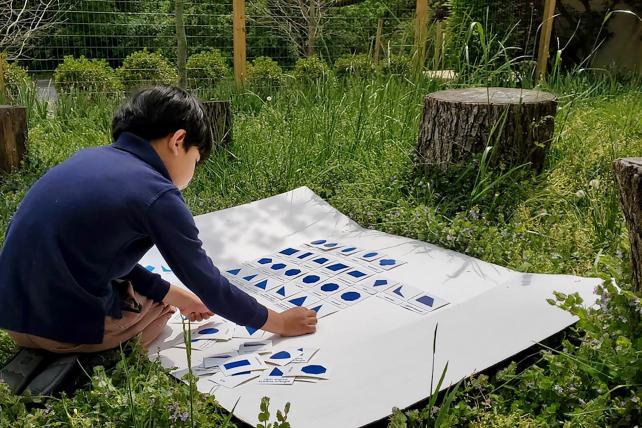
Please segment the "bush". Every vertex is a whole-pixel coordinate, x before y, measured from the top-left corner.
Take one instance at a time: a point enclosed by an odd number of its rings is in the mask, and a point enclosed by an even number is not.
[[[122,86],[113,69],[108,65],[107,61],[100,59],[88,59],[82,55],[78,60],[71,56],[65,56],[63,63],[59,64],[54,71],[54,83],[57,89],[62,92],[69,92],[74,90],[78,90],[97,93],[116,92],[122,90]]]
[[[324,61],[315,56],[308,57],[297,60],[293,72],[293,76],[298,79],[305,79],[316,80],[325,77],[329,74],[329,68]]]
[[[14,99],[18,97],[19,91],[23,88],[33,85],[33,81],[27,73],[27,69],[20,66],[15,63],[7,63],[4,59],[0,59],[3,63],[5,88],[10,99]]]
[[[255,59],[252,64],[248,64],[247,73],[247,80],[250,86],[257,88],[272,89],[277,88],[282,84],[284,76],[282,69],[276,61],[268,57],[263,56]]]
[[[190,56],[187,62],[187,67],[188,85],[193,88],[196,88],[200,85],[214,86],[224,78],[230,71],[225,59],[219,50],[212,49],[194,54]]]
[[[336,60],[334,65],[336,74],[343,77],[350,75],[361,76],[361,77],[370,75],[376,71],[376,67],[367,54],[360,54],[356,55],[349,55],[341,57]]]
[[[145,48],[144,50],[132,53],[125,58],[121,67],[118,68],[117,73],[121,80],[126,90],[130,91],[137,88],[147,86],[160,84],[169,85],[175,85],[178,81],[178,75],[176,70],[170,62],[160,54],[153,52],[149,52]]]
[[[412,70],[412,63],[411,58],[405,55],[392,55],[382,60],[382,65],[383,71],[389,74],[405,75],[409,75]]]

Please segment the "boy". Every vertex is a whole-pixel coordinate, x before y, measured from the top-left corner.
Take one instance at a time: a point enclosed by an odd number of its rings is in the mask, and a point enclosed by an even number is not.
[[[115,347],[138,334],[146,347],[157,337],[176,308],[193,321],[205,320],[216,313],[234,322],[286,336],[313,333],[316,328],[316,314],[309,309],[295,308],[277,314],[232,285],[222,276],[203,250],[193,218],[180,193],[192,179],[196,165],[208,157],[212,149],[211,131],[201,104],[184,90],[174,87],[159,86],[143,90],[124,103],[115,114],[112,124],[113,145],[83,150],[49,171],[29,190],[10,223],[0,258],[0,299],[3,303],[0,324],[19,346],[43,349],[58,353],[95,352]],[[153,245],[157,247],[175,274],[194,294],[170,284],[136,263]]]

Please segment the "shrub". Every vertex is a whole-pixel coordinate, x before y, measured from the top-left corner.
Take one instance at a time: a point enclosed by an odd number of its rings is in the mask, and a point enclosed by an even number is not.
[[[405,55],[391,55],[382,61],[382,67],[384,72],[391,74],[403,75],[407,75],[411,73],[412,69],[412,63],[411,58]]]
[[[129,91],[141,87],[160,84],[171,85],[175,85],[178,81],[178,75],[176,69],[168,60],[158,53],[148,52],[146,48],[144,50],[132,53],[125,58],[121,67],[118,68],[117,72],[125,88]]]
[[[55,68],[54,75],[54,83],[57,89],[62,92],[66,92],[77,90],[92,92],[96,93],[115,92],[122,90],[122,86],[113,69],[108,65],[107,61],[100,59],[88,59],[82,55],[79,59],[69,56],[65,56],[64,61]]]
[[[284,78],[282,69],[276,61],[268,57],[263,56],[255,59],[252,64],[248,64],[247,75],[249,85],[258,88],[269,88],[271,89],[279,87],[282,83]]]
[[[187,67],[188,85],[194,89],[200,85],[214,86],[224,78],[230,71],[225,59],[218,49],[212,49],[194,54],[190,56],[187,62]]]
[[[18,97],[20,89],[34,84],[27,72],[27,69],[20,66],[15,63],[9,63],[0,58],[3,63],[4,77],[5,88],[10,99],[14,99]]]
[[[293,72],[293,76],[298,79],[305,79],[316,80],[324,77],[329,74],[329,68],[324,61],[315,56],[308,57],[297,60]]]
[[[366,76],[376,72],[376,67],[367,54],[359,54],[357,55],[349,55],[341,57],[336,60],[334,65],[336,74],[339,76],[346,76],[350,75],[361,76]]]

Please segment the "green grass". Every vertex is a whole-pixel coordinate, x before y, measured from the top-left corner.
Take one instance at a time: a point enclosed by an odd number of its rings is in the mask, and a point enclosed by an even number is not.
[[[581,316],[579,327],[569,332],[560,349],[541,349],[536,363],[520,373],[513,364],[493,376],[479,376],[465,383],[447,399],[448,412],[438,414],[442,425],[529,426],[586,426],[627,424],[626,418],[639,418],[642,395],[642,348],[639,295],[631,294],[627,231],[619,206],[610,162],[619,157],[639,155],[642,150],[642,96],[639,81],[577,73],[560,75],[546,88],[560,97],[555,137],[542,175],[534,176],[521,170],[502,178],[499,172],[480,172],[479,159],[464,172],[464,178],[454,182],[449,176],[423,177],[412,164],[424,94],[445,87],[443,83],[427,80],[415,83],[399,77],[379,77],[372,80],[330,80],[304,85],[294,83],[273,92],[264,89],[232,95],[235,115],[233,144],[213,155],[198,172],[184,195],[195,215],[256,200],[306,185],[363,226],[430,242],[521,271],[615,277],[624,291],[604,290],[603,311],[581,311],[572,299],[559,303]],[[72,398],[45,400],[46,410],[26,409],[25,401],[0,390],[0,426],[119,426],[136,424],[140,426],[192,425],[192,420],[181,421],[192,403],[196,427],[209,418],[209,425],[225,425],[225,419],[212,399],[201,397],[191,402],[189,386],[169,381],[159,366],[136,354],[110,378],[99,371],[93,378],[92,388]],[[36,105],[31,110],[29,152],[23,168],[0,181],[0,241],[14,210],[31,184],[48,169],[82,148],[109,143],[109,122],[118,100],[95,100],[79,97],[59,101],[54,118],[48,119]],[[418,426],[433,420],[434,403],[428,408],[393,415],[391,426]],[[506,73],[492,74],[482,67],[450,86],[506,83]],[[7,359],[13,345],[0,333],[0,359]]]

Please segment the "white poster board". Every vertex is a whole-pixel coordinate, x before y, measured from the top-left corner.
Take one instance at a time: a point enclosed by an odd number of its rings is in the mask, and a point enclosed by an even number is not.
[[[295,338],[272,337],[275,344],[321,349],[314,358],[328,364],[332,370],[330,379],[312,383],[297,382],[292,385],[261,385],[251,381],[232,389],[216,385],[203,375],[198,384],[199,391],[213,393],[220,404],[242,420],[255,426],[258,422],[259,404],[262,397],[270,396],[272,414],[291,402],[289,420],[294,427],[358,427],[391,415],[393,407],[406,408],[430,396],[430,376],[434,369],[435,384],[448,361],[448,367],[443,388],[506,359],[567,327],[577,320],[569,314],[547,303],[554,290],[569,294],[577,291],[587,303],[596,301],[593,292],[600,279],[560,275],[523,274],[423,242],[362,228],[305,187],[249,204],[195,217],[206,251],[221,270],[274,253],[287,246],[296,246],[322,237],[372,250],[379,250],[408,263],[384,273],[391,279],[431,292],[450,303],[446,306],[424,315],[411,312],[380,298],[372,297],[320,320],[316,334]],[[181,325],[173,324],[167,327],[150,351],[151,359],[159,355],[164,366],[186,368],[185,349],[168,348],[170,341],[183,334]],[[205,351],[193,350],[193,365],[199,364],[205,356],[237,349],[244,340],[235,339],[218,343]],[[144,265],[166,264],[154,247],[140,262]],[[432,368],[433,331],[439,323],[435,364]],[[172,283],[179,281],[169,272],[161,272]]]

